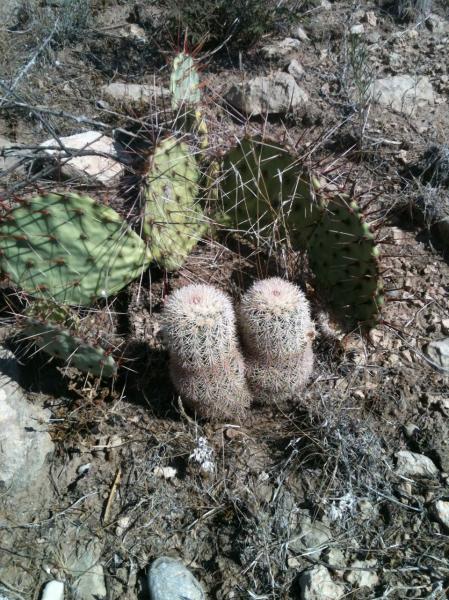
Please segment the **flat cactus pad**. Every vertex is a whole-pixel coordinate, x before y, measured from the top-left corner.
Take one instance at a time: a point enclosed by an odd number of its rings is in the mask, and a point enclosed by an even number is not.
[[[0,218],[0,273],[32,296],[51,299],[60,303],[76,305],[90,305],[96,298],[105,297],[118,292],[131,281],[139,276],[152,259],[144,243],[113,209],[96,203],[89,197],[72,194],[51,194],[46,196],[32,198]]]
[[[238,232],[251,237],[260,242],[270,242],[274,239],[284,239],[287,229],[293,245],[299,249],[305,248],[314,228],[319,211],[314,195],[314,186],[311,177],[299,166],[295,157],[286,149],[271,141],[258,138],[244,138],[223,159],[223,174],[221,183],[223,212],[228,216],[229,226]]]
[[[181,266],[193,248],[201,238],[207,227],[206,219],[198,200],[200,172],[195,159],[187,145],[173,138],[169,138],[160,142],[155,149],[150,171],[147,176],[145,195],[145,209],[143,231],[153,257],[164,269],[175,270]]]
[[[309,245],[309,262],[319,287],[323,290],[331,306],[337,314],[352,323],[360,323],[368,327],[374,326],[384,301],[382,281],[379,272],[379,252],[372,232],[364,220],[358,205],[342,195],[335,194],[328,202],[314,232]]]

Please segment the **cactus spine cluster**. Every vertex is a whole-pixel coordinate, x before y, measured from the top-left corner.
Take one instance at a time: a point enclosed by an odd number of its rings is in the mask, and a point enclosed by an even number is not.
[[[170,371],[174,385],[188,406],[200,417],[219,420],[228,419],[242,419],[250,402],[250,394],[245,380],[244,363],[237,343],[235,315],[230,298],[218,289],[204,284],[193,284],[175,291],[168,299],[164,308],[164,334],[170,354]]]
[[[299,395],[310,377],[313,367],[313,358],[312,343],[314,336],[314,327],[311,319],[308,301],[299,287],[278,277],[274,277],[257,282],[244,294],[238,309],[238,321],[247,367],[247,379],[255,400],[260,403],[282,403]]]

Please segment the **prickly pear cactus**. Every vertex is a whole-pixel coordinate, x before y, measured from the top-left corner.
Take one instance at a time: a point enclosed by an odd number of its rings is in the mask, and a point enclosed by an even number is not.
[[[69,308],[49,302],[39,301],[31,305],[25,316],[21,319],[23,326],[21,333],[22,339],[35,344],[44,352],[56,358],[66,361],[68,366],[74,367],[83,372],[92,374],[99,377],[110,378],[116,374],[117,366],[113,357],[100,343],[106,344],[105,335],[100,336],[94,322],[87,317],[83,321]],[[112,345],[109,350],[113,349]]]
[[[184,52],[180,52],[174,59],[170,78],[170,90],[173,110],[179,110],[183,105],[193,106],[198,105],[201,99],[201,95],[199,87],[199,75],[192,57]]]
[[[166,270],[176,270],[182,265],[193,248],[201,238],[207,227],[206,219],[198,200],[200,172],[196,162],[187,145],[173,138],[168,138],[159,143],[155,150],[150,171],[147,176],[145,194],[145,210],[143,224],[143,233],[147,240],[154,259]]]
[[[309,247],[309,263],[319,286],[325,293],[332,308],[350,323],[361,323],[369,328],[375,324],[384,301],[382,281],[379,272],[379,251],[372,232],[356,203],[343,195],[335,194],[326,204],[321,217],[310,240]]]
[[[144,242],[132,231],[115,211],[108,207],[97,204],[91,198],[67,193],[32,198],[0,218],[0,274],[33,296],[51,299],[60,303],[76,305],[90,305],[97,297],[106,297],[119,291],[131,281],[139,276],[152,259]]]
[[[229,226],[254,239],[260,244],[271,243],[273,239],[284,240],[288,228],[291,241],[296,248],[305,248],[314,228],[319,212],[318,204],[315,200],[314,180],[298,166],[296,159],[287,149],[279,146],[276,142],[259,138],[244,138],[223,159],[223,177],[221,183],[223,212],[228,215]]]

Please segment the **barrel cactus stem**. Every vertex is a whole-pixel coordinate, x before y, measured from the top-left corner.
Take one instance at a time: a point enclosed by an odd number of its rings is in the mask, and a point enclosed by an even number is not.
[[[164,335],[170,354],[170,370],[173,384],[187,405],[201,417],[214,420],[241,419],[250,403],[250,393],[246,384],[244,362],[239,350],[237,341],[235,317],[231,301],[227,295],[214,287],[202,284],[193,284],[177,290],[168,298],[164,310]]]
[[[299,287],[278,277],[257,281],[243,297],[239,307],[238,319],[247,365],[247,379],[256,401],[265,404],[283,402],[296,397],[300,394],[311,374],[313,367],[313,359],[312,342],[315,334],[307,299]]]

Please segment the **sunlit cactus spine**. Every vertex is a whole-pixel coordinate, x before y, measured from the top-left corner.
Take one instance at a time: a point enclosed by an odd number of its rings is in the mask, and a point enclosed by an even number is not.
[[[315,334],[307,299],[299,287],[278,277],[274,277],[256,282],[244,295],[239,306],[238,319],[246,362],[246,376],[256,402],[265,404],[272,403],[283,403],[290,399],[297,399],[312,373],[314,361],[313,357],[312,342]]]
[[[230,299],[226,294],[211,286],[202,284],[193,284],[175,291],[167,300],[163,311],[164,335],[170,354],[170,373],[174,385],[184,401],[199,417],[216,420],[238,420],[242,418],[250,402],[250,393],[245,380],[245,366],[238,345],[234,310]]]

